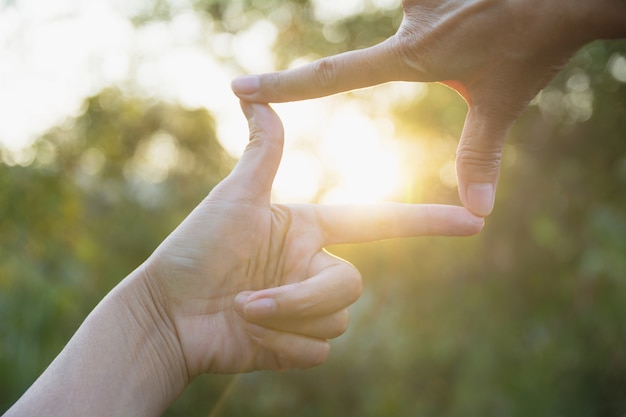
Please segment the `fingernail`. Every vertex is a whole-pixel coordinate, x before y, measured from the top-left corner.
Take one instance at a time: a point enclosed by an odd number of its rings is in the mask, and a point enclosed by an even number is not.
[[[238,313],[242,313],[244,312],[245,304],[252,292],[246,291],[247,292],[242,292],[238,294],[235,298],[234,303],[234,308]]]
[[[248,75],[246,76],[241,76],[234,79],[231,83],[231,87],[233,91],[237,94],[252,94],[258,91],[260,86],[260,82],[259,77],[252,75]]]
[[[275,301],[268,298],[263,299],[255,300],[249,303],[245,307],[245,315],[247,319],[252,319],[259,320],[271,318],[275,315],[277,307]]]
[[[468,185],[466,195],[468,208],[475,214],[482,216],[488,216],[492,211],[494,206],[495,192],[494,185],[489,183],[474,183]]]

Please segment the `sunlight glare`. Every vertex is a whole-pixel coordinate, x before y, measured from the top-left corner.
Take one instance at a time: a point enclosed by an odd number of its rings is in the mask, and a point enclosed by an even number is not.
[[[203,18],[183,10],[173,16],[171,21],[160,21],[134,27],[126,15],[129,11],[145,7],[145,2],[124,8],[119,0],[40,2],[24,0],[0,16],[0,90],[0,110],[12,116],[0,127],[0,142],[16,151],[28,147],[32,139],[68,116],[77,115],[84,110],[82,99],[110,85],[128,86],[151,97],[175,101],[189,108],[204,107],[215,117],[218,139],[231,155],[239,158],[248,141],[247,124],[239,108],[238,100],[230,90],[230,80],[241,73],[271,71],[275,69],[271,48],[279,31],[268,21],[259,21],[249,29],[233,35],[206,32]],[[361,90],[352,94],[275,106],[284,123],[286,132],[284,157],[275,184],[275,195],[279,202],[307,202],[346,203],[369,202],[393,199],[405,185],[410,162],[394,137],[394,125],[384,117],[368,117],[365,105],[371,113],[385,115],[390,104],[405,97],[414,99],[425,93],[426,86],[416,83],[404,85],[387,85],[375,90]],[[176,146],[172,140],[158,136],[154,141],[145,143],[125,174],[158,182],[166,179],[171,166],[164,154],[176,156]],[[358,13],[362,2],[347,0],[332,9],[318,1],[315,10],[330,19]],[[82,161],[87,172],[98,172],[98,158],[90,154]],[[220,61],[225,57],[233,57],[241,67],[235,68]],[[30,159],[15,156],[14,164]],[[395,0],[379,0],[391,4]],[[299,58],[294,65],[305,61]]]
[[[275,200],[287,202],[311,202],[320,191],[320,185],[323,181],[323,169],[317,158],[309,152],[298,149],[294,149],[289,151],[287,156],[281,162],[275,181],[274,194]]]
[[[283,121],[286,131],[286,144],[282,165],[275,183],[276,198],[282,202],[304,202],[317,201],[325,203],[348,203],[377,202],[392,199],[399,194],[403,187],[401,153],[399,146],[392,139],[394,131],[393,124],[385,118],[373,119],[366,116],[357,102],[336,98],[329,98],[314,102],[282,104],[276,107]]]
[[[317,0],[313,2],[315,15],[318,20],[325,23],[328,23],[344,19],[362,12],[363,8],[363,2],[360,0],[346,0],[330,2],[323,0]]]
[[[235,36],[233,48],[232,50],[238,63],[249,73],[260,73],[274,70],[274,60],[271,49],[278,34],[278,31],[274,25],[266,20],[260,20],[245,31],[241,32]]]
[[[338,180],[337,186],[324,196],[323,201],[329,203],[360,203],[381,201],[392,198],[398,190],[398,184],[401,178],[399,151],[392,141],[393,127],[386,119],[376,120],[370,119],[357,110],[356,105],[343,107],[333,120],[322,138],[322,147],[324,155],[330,160]]]

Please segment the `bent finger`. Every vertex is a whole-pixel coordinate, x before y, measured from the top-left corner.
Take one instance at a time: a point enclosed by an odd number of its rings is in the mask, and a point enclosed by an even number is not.
[[[235,300],[235,310],[247,320],[257,322],[300,320],[328,315],[343,310],[357,300],[361,293],[363,286],[360,273],[354,266],[327,253],[319,253],[317,264],[312,277],[300,282],[262,290],[250,293],[246,292],[238,295]]]
[[[249,143],[239,161],[224,182],[229,186],[229,195],[242,198],[253,199],[263,196],[269,201],[272,185],[282,157],[284,138],[284,130],[280,119],[270,106],[266,104],[248,103],[242,101],[241,107],[248,121],[250,133]],[[224,186],[220,185],[218,190]]]
[[[470,106],[457,151],[456,162],[460,198],[464,206],[479,216],[488,216],[493,211],[503,149],[506,137],[514,121],[514,117],[504,117],[496,112],[488,112],[474,106]]]
[[[297,319],[293,318],[287,318],[263,320],[248,320],[259,325],[279,331],[303,335],[304,336],[323,339],[333,339],[345,333],[348,327],[349,321],[349,312],[347,308],[327,315],[317,317]]]
[[[248,334],[257,344],[265,349],[259,360],[259,369],[281,370],[294,368],[305,369],[320,365],[325,362],[330,353],[330,346],[328,341],[324,339],[309,337],[297,334],[278,331],[251,323],[246,323],[245,329]]]

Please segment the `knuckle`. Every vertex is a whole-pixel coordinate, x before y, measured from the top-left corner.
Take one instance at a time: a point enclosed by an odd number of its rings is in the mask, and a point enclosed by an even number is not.
[[[249,140],[244,152],[252,150],[257,148],[263,145],[264,131],[256,126],[252,126],[249,131]]]
[[[278,369],[287,369],[291,368],[306,369],[318,366],[324,363],[330,355],[330,345],[328,341],[319,340],[306,348],[296,355],[288,354],[276,355],[275,361]]]
[[[433,53],[438,49],[432,45],[438,40],[431,33],[429,36],[427,28],[428,23],[417,21],[413,19],[406,19],[394,37],[390,38],[390,46],[395,56],[395,61],[399,63],[401,68],[399,70],[404,78],[408,81],[434,81],[442,78],[442,74],[435,69]]]
[[[502,158],[502,150],[500,146],[495,148],[491,146],[487,149],[480,148],[472,144],[466,143],[464,144],[460,144],[456,154],[457,162],[457,170],[461,171],[468,168],[477,169],[485,173],[496,173],[499,169]]]
[[[323,89],[327,89],[333,87],[336,78],[337,70],[337,61],[332,57],[325,57],[315,62],[313,68],[314,78],[317,86]]]
[[[334,338],[339,336],[343,334],[347,331],[349,323],[350,315],[348,309],[344,309],[338,313],[335,322],[334,328],[330,338]]]
[[[359,271],[355,267],[351,267],[350,271],[347,275],[346,283],[348,291],[351,295],[351,303],[355,302],[360,296],[363,290],[363,284],[362,277]]]
[[[328,358],[330,354],[330,344],[327,342],[321,342],[316,350],[310,354],[306,366],[304,366],[308,368],[318,366],[324,363]]]
[[[284,81],[284,76],[281,72],[277,72],[264,75],[262,81],[262,85],[271,93],[274,98],[273,102],[274,101],[282,101],[283,97]]]
[[[416,41],[416,37],[412,28],[411,25],[405,25],[398,33],[394,38],[394,49],[397,53],[400,58],[406,63],[414,63],[416,56],[415,48]]]

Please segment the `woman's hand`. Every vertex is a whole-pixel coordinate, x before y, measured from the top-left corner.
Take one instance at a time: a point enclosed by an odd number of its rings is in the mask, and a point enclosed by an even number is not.
[[[471,235],[481,230],[483,221],[461,207],[398,205],[359,206],[270,205],[272,183],[281,158],[283,143],[283,130],[277,115],[265,104],[242,104],[250,125],[250,143],[235,168],[153,253],[147,261],[123,280],[98,304],[48,368],[5,415],[10,416],[37,415],[89,416],[132,415],[160,415],[182,392],[190,381],[200,373],[234,373],[265,369],[304,368],[322,363],[329,354],[328,340],[343,333],[348,323],[347,307],[358,298],[362,285],[360,275],[354,267],[324,251],[324,245],[352,242],[362,242],[384,238],[433,234],[452,235]]]
[[[232,373],[264,369],[306,368],[322,363],[330,353],[328,340],[345,332],[348,322],[347,307],[359,297],[362,286],[360,274],[352,265],[324,251],[326,245],[353,242],[363,242],[387,238],[426,235],[471,235],[481,230],[483,221],[462,207],[390,204],[361,206],[270,205],[272,183],[282,155],[283,131],[279,118],[267,105],[243,103],[243,108],[250,126],[250,142],[237,166],[162,244],[144,265],[144,279],[161,314],[157,319],[165,321],[167,332],[180,343],[181,360],[191,378],[203,372]]]
[[[460,198],[464,205],[478,215],[485,216],[492,212],[503,146],[510,127],[540,89],[544,87],[581,46],[594,39],[626,36],[626,3],[622,0],[552,0],[403,0],[404,18],[396,34],[382,43],[369,48],[325,58],[296,69],[235,79],[232,84],[234,92],[244,100],[262,102],[281,102],[312,98],[393,81],[440,81],[457,90],[470,105],[457,153],[457,168]]]

